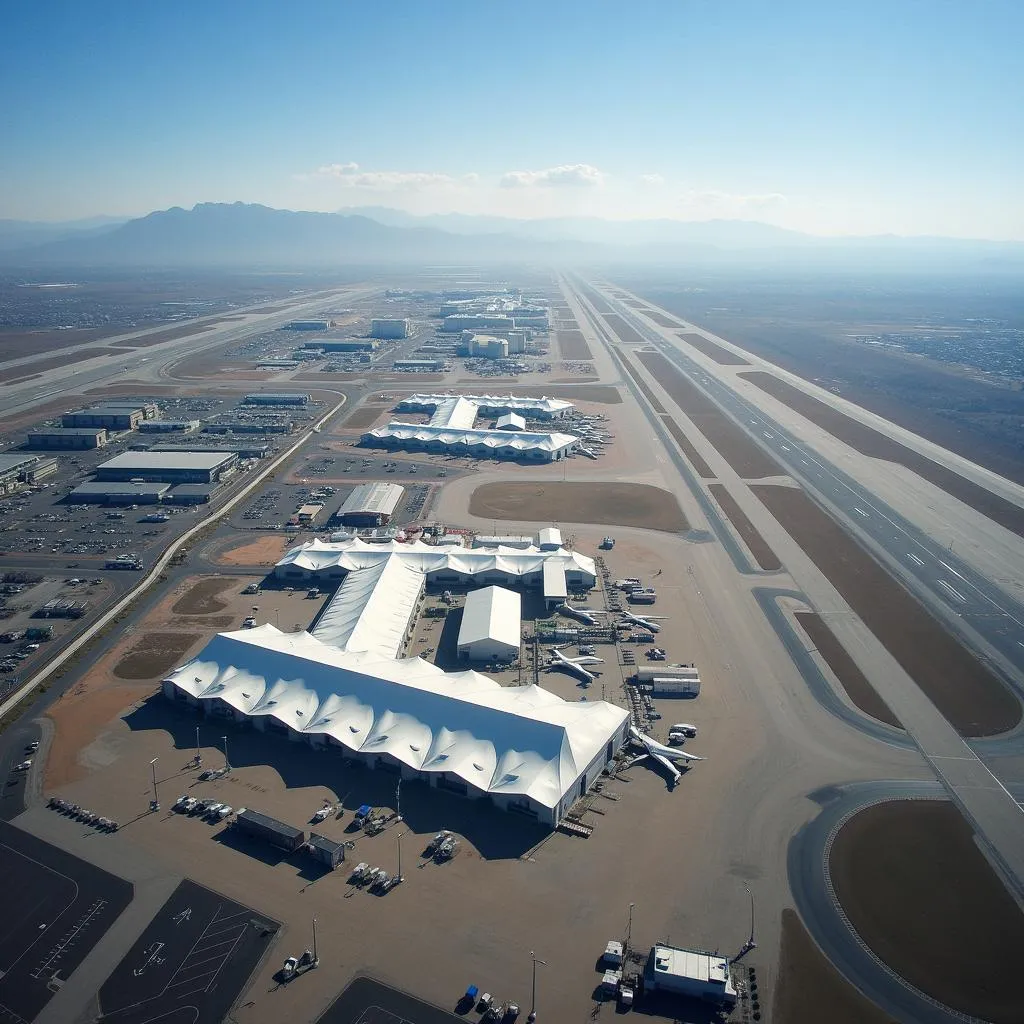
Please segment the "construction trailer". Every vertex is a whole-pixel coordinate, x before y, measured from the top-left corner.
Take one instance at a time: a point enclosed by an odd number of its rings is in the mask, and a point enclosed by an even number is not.
[[[316,833],[311,833],[307,844],[309,851],[315,860],[327,866],[333,870],[344,862],[345,852],[345,846],[343,842],[337,842]]]
[[[644,988],[646,992],[668,993],[691,999],[698,999],[716,1006],[730,1008],[736,1004],[737,994],[731,978],[729,958],[705,951],[656,944],[651,950],[644,969]]]
[[[289,853],[297,850],[306,843],[305,831],[299,829],[256,811],[244,808],[238,812],[235,821],[235,828],[244,833],[266,841],[272,845]]]
[[[666,665],[662,663],[638,666],[636,677],[639,688],[654,697],[677,698],[695,697],[699,695],[701,684],[699,672],[694,665]]]

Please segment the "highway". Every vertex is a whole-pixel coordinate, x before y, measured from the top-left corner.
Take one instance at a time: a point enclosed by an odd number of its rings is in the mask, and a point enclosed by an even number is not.
[[[978,654],[1024,698],[1024,607],[994,583],[932,539],[857,482],[693,360],[628,307],[588,288],[587,295],[599,311],[619,314],[737,422],[795,478],[820,499],[856,535],[881,556],[895,574],[973,651]],[[987,656],[986,645],[997,657]]]

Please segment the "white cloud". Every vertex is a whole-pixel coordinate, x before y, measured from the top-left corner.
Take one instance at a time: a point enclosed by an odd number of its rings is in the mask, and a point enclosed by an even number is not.
[[[647,185],[658,186],[665,184],[665,178],[660,174],[656,173],[640,174],[640,181]]]
[[[554,167],[536,171],[508,171],[499,180],[499,185],[504,188],[545,187],[555,187],[588,188],[603,185],[606,176],[596,168],[586,164],[574,164]]]
[[[787,197],[780,193],[748,194],[735,194],[717,190],[701,190],[691,189],[681,193],[676,202],[676,212],[686,217],[696,216],[726,218],[739,218],[770,212],[784,206],[788,203]]]
[[[441,186],[454,186],[461,182],[472,183],[477,176],[471,174],[458,178],[438,172],[404,171],[378,171],[362,170],[358,164],[350,162],[324,165],[311,174],[299,176],[300,180],[314,178],[334,180],[344,187],[373,191],[418,190]]]

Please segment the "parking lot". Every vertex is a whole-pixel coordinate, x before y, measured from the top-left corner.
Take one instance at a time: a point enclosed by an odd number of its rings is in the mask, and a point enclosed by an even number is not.
[[[32,1021],[132,900],[132,885],[101,870],[6,823],[0,822],[0,861],[3,865],[5,882],[3,927],[0,931],[0,1018],[10,1014],[14,1021]]]
[[[460,1019],[445,1011],[387,986],[369,977],[355,978],[322,1016],[317,1019],[317,1024],[447,1024]]]
[[[280,925],[264,916],[186,879],[182,881],[99,991],[101,1020],[123,1024],[145,1024],[152,1021],[179,1021],[191,1024],[220,1024],[269,946]]]

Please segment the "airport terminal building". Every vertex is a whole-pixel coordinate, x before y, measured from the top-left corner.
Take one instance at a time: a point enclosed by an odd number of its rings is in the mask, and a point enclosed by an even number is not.
[[[426,583],[461,579],[484,585],[493,573],[503,580],[543,582],[545,560],[560,560],[564,571],[595,582],[593,560],[566,550],[443,551],[420,543],[374,545],[357,540],[329,545],[316,541],[288,553],[276,569],[280,579],[342,579],[342,583],[310,632],[284,633],[270,625],[216,635],[197,656],[163,680],[167,697],[218,716],[363,760],[368,766],[470,797],[487,798],[497,805],[553,827],[594,782],[628,738],[628,712],[603,701],[569,702],[536,685],[505,687],[477,671],[447,672],[420,658],[404,656]],[[473,638],[480,643],[491,630],[482,623]],[[491,619],[491,602],[481,601],[481,618]]]

